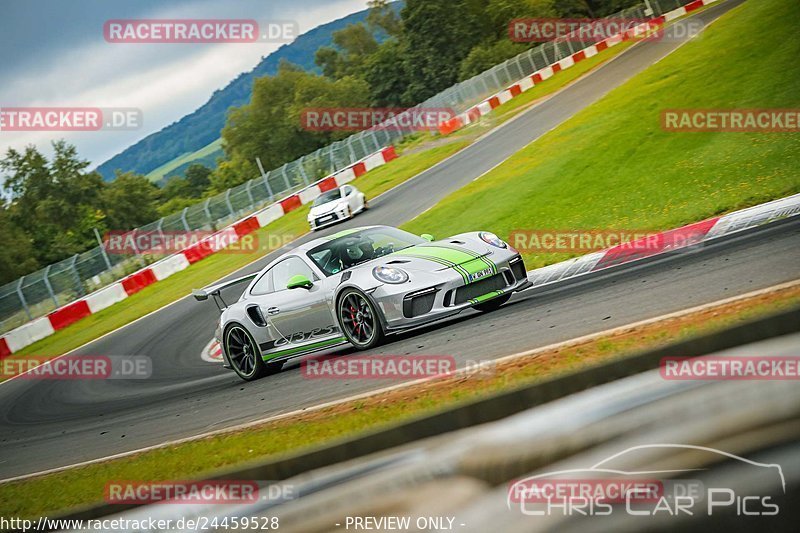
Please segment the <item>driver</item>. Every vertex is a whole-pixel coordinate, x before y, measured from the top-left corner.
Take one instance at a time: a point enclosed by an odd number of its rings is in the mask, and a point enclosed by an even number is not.
[[[340,257],[342,264],[342,268],[346,269],[351,267],[358,263],[372,259],[374,256],[374,249],[372,243],[366,239],[359,240],[353,239],[343,243],[342,250]]]

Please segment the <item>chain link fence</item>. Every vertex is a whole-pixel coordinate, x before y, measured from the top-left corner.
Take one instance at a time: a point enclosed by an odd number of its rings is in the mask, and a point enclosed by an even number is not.
[[[210,230],[219,229],[364,158],[409,134],[394,127],[383,128],[379,125],[350,136],[268,172],[262,170],[262,175],[233,188],[137,229],[142,232]],[[107,253],[101,245],[88,251],[59,262],[0,287],[0,334],[8,331],[115,281],[155,261],[158,257],[133,254]],[[456,84],[417,105],[415,109],[447,108],[456,113],[461,113],[517,81],[603,39],[580,41],[561,39],[534,47],[465,81]],[[643,4],[622,11],[613,17],[637,19],[655,17],[689,3],[691,0],[646,0]]]

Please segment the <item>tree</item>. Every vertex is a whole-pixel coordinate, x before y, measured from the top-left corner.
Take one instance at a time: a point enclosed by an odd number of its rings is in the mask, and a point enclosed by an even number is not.
[[[486,3],[466,0],[443,0],[435,2],[424,0],[408,0],[401,13],[403,24],[403,33],[402,37],[404,52],[403,59],[407,76],[407,83],[402,100],[418,103],[452,85],[458,80],[459,66],[461,62],[475,45],[482,41],[486,34],[475,30],[485,28],[481,9],[475,9],[476,5],[485,9]]]
[[[100,193],[104,186],[102,178],[97,172],[86,172],[89,162],[78,158],[75,147],[61,141],[53,142],[54,156],[50,162],[33,146],[29,146],[21,153],[12,149],[8,150],[6,156],[0,163],[0,169],[8,173],[3,187],[11,193],[11,203],[8,210],[11,219],[17,227],[22,228],[31,239],[35,256],[40,265],[60,260],[87,249],[95,243],[93,228],[103,229],[104,214],[101,209]]]
[[[201,197],[210,184],[211,169],[200,163],[193,163],[185,170],[185,177],[188,184],[191,196],[197,198]]]
[[[399,36],[402,30],[402,21],[398,16],[396,10],[391,6],[387,0],[370,0],[368,3],[369,10],[366,19],[367,25],[372,31],[381,30],[391,37],[395,37]]]
[[[514,43],[507,39],[502,39],[491,44],[479,45],[473,48],[465,59],[461,62],[459,77],[462,80],[468,79],[487,70],[496,65],[523,52],[528,46],[520,43]]]
[[[8,283],[21,276],[29,273],[38,268],[39,264],[35,258],[31,240],[22,229],[15,225],[6,205],[2,204],[0,208],[0,247],[0,284]]]
[[[115,179],[106,185],[102,193],[102,203],[106,218],[106,227],[115,230],[128,230],[152,222],[158,218],[157,203],[159,192],[158,188],[144,176],[130,172],[121,173],[117,171]]]
[[[370,55],[374,54],[378,47],[378,43],[373,35],[364,24],[350,24],[346,27],[333,33],[332,40],[335,47],[320,47],[315,54],[315,62],[322,70],[324,75],[331,78],[338,79],[348,76],[360,75],[364,63]]]
[[[621,10],[639,3],[639,0],[555,0],[554,6],[559,16],[576,18],[580,17],[597,18],[609,16]]]
[[[414,105],[416,102],[405,99],[405,90],[407,83],[408,73],[406,69],[407,64],[402,60],[405,50],[402,43],[395,39],[390,39],[381,44],[378,50],[366,61],[363,71],[365,81],[369,84],[371,105],[376,106],[401,107]]]
[[[349,107],[363,107],[369,103],[369,86],[363,79],[348,76],[335,80],[304,72],[288,64],[282,64],[276,76],[259,78],[254,82],[252,99],[249,104],[231,110],[227,123],[222,132],[223,144],[228,159],[214,171],[211,177],[212,189],[219,192],[260,175],[254,161],[258,156],[266,169],[274,169],[285,163],[306,155],[336,140],[347,137],[352,131],[317,131],[303,126],[302,117],[304,111],[314,108]]]

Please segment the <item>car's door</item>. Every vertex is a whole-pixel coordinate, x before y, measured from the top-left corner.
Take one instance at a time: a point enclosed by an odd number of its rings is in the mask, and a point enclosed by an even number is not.
[[[343,185],[343,195],[347,200],[351,213],[353,213],[358,210],[359,206],[359,200],[358,195],[356,190],[353,186],[347,185]]]
[[[275,264],[268,272],[270,293],[259,301],[262,313],[268,322],[271,331],[276,332],[274,343],[270,346],[262,347],[262,351],[278,353],[323,341],[338,336],[338,331],[331,312],[326,301],[326,295],[321,280],[308,263],[299,256],[290,256]],[[313,282],[311,287],[290,289],[286,288],[290,278],[300,273]]]

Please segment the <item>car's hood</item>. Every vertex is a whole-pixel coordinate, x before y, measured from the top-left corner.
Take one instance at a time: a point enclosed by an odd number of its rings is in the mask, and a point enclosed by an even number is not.
[[[455,269],[463,274],[473,274],[489,270],[496,271],[490,257],[492,253],[490,246],[480,240],[461,235],[453,238],[416,245],[359,265],[358,268],[373,268],[379,265],[393,266],[410,272],[417,271],[435,272],[450,269]]]
[[[330,213],[330,212],[335,210],[339,204],[341,200],[336,200],[321,205],[315,206],[310,209],[310,215],[314,217]]]

